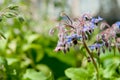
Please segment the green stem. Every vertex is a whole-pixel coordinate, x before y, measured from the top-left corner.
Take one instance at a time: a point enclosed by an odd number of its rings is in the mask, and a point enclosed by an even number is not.
[[[82,39],[83,44],[87,51],[89,55],[90,56],[95,68],[97,72],[97,80],[99,80],[99,73],[97,65],[94,59],[92,54],[87,46],[86,42],[85,41],[83,37],[83,41]],[[84,32],[83,31],[82,36],[84,36]]]
[[[98,72],[97,64],[96,63],[93,57],[93,56],[87,46],[84,40],[83,39],[83,44],[87,51],[92,60],[97,72]]]

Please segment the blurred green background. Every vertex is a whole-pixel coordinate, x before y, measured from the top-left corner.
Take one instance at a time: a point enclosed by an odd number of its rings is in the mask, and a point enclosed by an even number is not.
[[[0,7],[1,13],[4,8],[5,8],[11,4],[19,6],[19,12],[18,16],[11,18],[3,18],[1,22],[0,23],[0,32],[3,33],[6,38],[7,39],[1,39],[0,42],[0,80],[96,80],[96,72],[92,62],[87,62],[87,53],[85,49],[81,45],[79,50],[77,49],[71,48],[70,52],[66,54],[64,54],[61,52],[55,52],[53,51],[56,45],[58,40],[57,35],[52,36],[48,35],[49,29],[55,26],[59,18],[59,15],[62,10],[72,17],[74,17],[81,16],[83,13],[88,12],[92,14],[93,16],[97,16],[99,15],[105,19],[109,24],[113,24],[115,21],[120,20],[120,1],[118,0],[104,0],[106,1],[100,0],[47,0],[0,0]],[[107,49],[105,54],[100,55],[99,61],[98,62],[96,58],[96,62],[99,66],[99,70],[100,80],[120,80],[120,55],[118,51],[116,51],[116,55],[114,55],[113,50],[110,53]],[[19,16],[23,16],[24,20],[20,21],[18,19]],[[95,36],[98,32],[98,30],[97,29],[93,36],[94,41],[95,40]],[[91,44],[93,40],[89,41],[88,40],[88,44]]]

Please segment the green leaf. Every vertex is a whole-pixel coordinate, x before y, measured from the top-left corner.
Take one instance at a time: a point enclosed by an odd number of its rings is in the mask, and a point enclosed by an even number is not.
[[[2,20],[2,16],[0,16],[0,23]]]
[[[8,65],[7,61],[4,57],[0,56],[0,66],[1,68],[4,64],[5,69]]]
[[[4,38],[5,39],[7,38],[3,35],[4,34],[0,32],[0,37]]]
[[[65,71],[66,76],[72,80],[87,80],[90,76],[92,74],[88,74],[88,71],[82,68],[70,68],[66,70]]]
[[[11,10],[18,10],[19,6],[11,4],[12,5],[10,5],[7,7]]]
[[[104,64],[105,68],[103,72],[103,76],[106,78],[110,78],[114,76],[113,75],[116,73],[115,69],[119,66],[120,62],[119,59],[115,58],[111,58],[113,59],[109,59],[105,61],[104,60]],[[106,73],[107,73],[107,74],[106,75]]]
[[[25,75],[24,74],[24,79],[37,80],[46,80],[47,78],[42,72],[38,72],[33,69],[27,69]]]
[[[9,65],[11,65],[13,63],[19,61],[15,58],[7,58],[8,64]]]
[[[25,21],[23,17],[22,16],[18,16],[18,20],[22,23]]]
[[[12,12],[7,12],[3,15],[7,18],[12,18],[16,16],[16,14]]]
[[[0,80],[7,80],[7,72],[8,66],[7,61],[4,57],[0,56]]]
[[[53,76],[52,72],[49,67],[43,64],[38,64],[40,65],[36,65],[36,69],[41,71],[47,76],[47,80],[53,80],[54,77]]]
[[[30,35],[26,35],[26,37],[25,37],[29,44],[30,43],[31,43],[36,40],[41,36],[37,34],[32,34]]]

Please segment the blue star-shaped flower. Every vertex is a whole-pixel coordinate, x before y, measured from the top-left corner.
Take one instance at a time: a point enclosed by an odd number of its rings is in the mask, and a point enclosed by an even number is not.
[[[120,21],[119,21],[115,23],[120,30]]]

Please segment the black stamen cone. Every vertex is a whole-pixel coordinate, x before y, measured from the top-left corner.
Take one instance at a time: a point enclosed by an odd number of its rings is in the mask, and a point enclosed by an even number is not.
[[[76,38],[73,38],[72,40],[74,45],[76,45],[78,43]]]
[[[105,46],[108,47],[108,42],[105,42]]]
[[[109,52],[111,52],[111,47],[107,48],[109,49]]]
[[[95,48],[97,52],[98,48],[98,47]]]
[[[68,47],[67,49],[68,53],[70,50]]]
[[[92,32],[92,30],[89,30],[90,35]]]
[[[105,49],[103,48],[102,47],[102,52],[105,53]]]
[[[98,23],[95,23],[95,25],[98,25]]]
[[[85,20],[89,20],[86,16],[85,19]]]
[[[99,57],[100,55],[100,49],[98,49],[98,53],[97,53]]]
[[[90,57],[87,57],[87,61],[90,62],[91,62],[91,61]]]
[[[63,51],[66,55],[67,50],[66,52],[66,49],[63,49]]]

